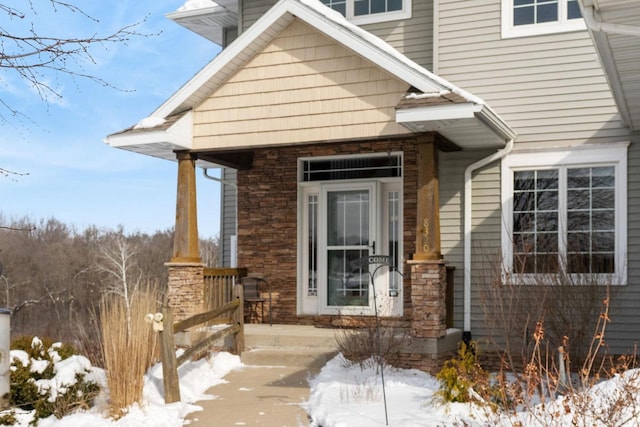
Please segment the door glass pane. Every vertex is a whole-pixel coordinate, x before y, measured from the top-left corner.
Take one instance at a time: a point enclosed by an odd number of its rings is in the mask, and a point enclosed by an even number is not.
[[[314,194],[315,195],[309,195],[308,202],[308,250],[308,296],[317,296],[317,262],[318,240],[318,236],[317,232],[318,228],[318,196]]]
[[[347,246],[360,245],[369,246],[369,194],[367,190],[356,190],[352,191],[332,192],[328,193],[328,219],[327,240],[328,246]]]
[[[328,285],[327,302],[328,306],[369,306],[369,285],[367,267],[363,269],[354,268],[352,263],[362,257],[369,255],[369,245],[370,203],[369,190],[355,190],[327,192],[327,281]]]
[[[369,306],[369,281],[366,266],[353,270],[350,263],[369,254],[368,249],[332,249],[328,251],[328,297],[327,304],[330,306]]]

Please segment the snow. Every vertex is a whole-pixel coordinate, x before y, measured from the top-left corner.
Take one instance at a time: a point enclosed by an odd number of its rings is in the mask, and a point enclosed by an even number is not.
[[[571,402],[562,397],[511,417],[494,413],[483,407],[470,404],[443,404],[433,397],[438,389],[438,381],[429,374],[416,370],[384,368],[385,388],[383,392],[380,372],[373,368],[364,368],[346,363],[339,354],[327,363],[316,377],[310,379],[310,398],[304,405],[312,421],[311,427],[374,427],[387,425],[397,427],[417,427],[463,425],[469,427],[518,425],[519,421],[524,426],[571,426],[579,418],[578,425],[605,426],[602,420],[609,416],[607,409],[622,390],[629,390],[640,385],[640,371],[632,370],[592,387],[583,399],[575,399]],[[143,402],[130,408],[125,416],[116,421],[106,417],[106,393],[102,393],[95,408],[68,416],[60,420],[50,417],[39,422],[40,427],[176,427],[184,425],[186,414],[203,409],[195,402],[216,398],[204,393],[210,388],[223,383],[226,374],[243,366],[238,357],[221,351],[203,360],[187,363],[179,369],[182,402],[165,405],[162,393],[162,370],[160,364],[154,365],[146,375]],[[68,383],[75,372],[87,371],[87,362],[81,355],[56,364],[57,377],[52,386],[58,387]],[[623,413],[618,413],[618,420],[627,419],[640,404],[640,396],[630,395]],[[90,375],[104,387],[104,371],[91,366]],[[32,419],[28,413],[19,413],[17,427],[27,427]],[[12,351],[12,357],[21,357],[20,353]],[[626,425],[639,425],[633,420]],[[385,417],[385,395],[387,412]]]
[[[159,126],[165,123],[167,121],[163,118],[154,116],[150,116],[145,118],[144,118],[137,123],[134,127],[134,129],[146,129],[153,128],[157,126]]]
[[[211,0],[187,0],[184,4],[177,9],[178,12],[182,12],[187,11],[213,7],[218,5],[217,3]]]

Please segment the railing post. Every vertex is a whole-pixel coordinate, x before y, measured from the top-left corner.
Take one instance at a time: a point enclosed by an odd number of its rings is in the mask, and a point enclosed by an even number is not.
[[[160,339],[162,364],[163,374],[163,380],[165,399],[165,403],[173,403],[181,400],[175,351],[173,327],[173,314],[171,308],[164,303],[162,308],[163,320],[163,331],[159,331]]]
[[[244,303],[243,288],[241,284],[236,284],[233,288],[233,299],[239,299],[240,303],[239,304],[234,311],[232,317],[234,324],[239,326],[239,330],[234,336],[234,350],[235,354],[240,355],[244,350]]]

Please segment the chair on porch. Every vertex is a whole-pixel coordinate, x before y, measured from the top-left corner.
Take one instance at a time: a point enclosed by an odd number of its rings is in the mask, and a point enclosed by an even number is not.
[[[249,312],[245,319],[246,323],[251,323],[252,316],[258,317],[258,306],[260,306],[260,316],[261,322],[264,322],[264,305],[267,300],[268,299],[268,306],[269,324],[272,325],[272,318],[271,309],[272,299],[270,285],[264,278],[253,276],[248,276],[241,279],[242,283],[245,303],[249,306]],[[268,298],[263,296],[263,291],[266,291]]]

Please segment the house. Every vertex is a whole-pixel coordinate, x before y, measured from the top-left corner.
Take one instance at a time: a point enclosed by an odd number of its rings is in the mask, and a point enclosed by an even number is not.
[[[413,337],[405,364],[429,370],[453,350],[462,333],[465,339],[487,339],[498,333],[483,311],[483,284],[516,279],[529,294],[516,311],[533,318],[527,307],[540,298],[538,280],[561,271],[567,276],[591,281],[564,299],[571,303],[585,299],[586,289],[616,288],[607,342],[616,354],[631,350],[640,330],[638,274],[640,262],[633,250],[640,242],[638,153],[638,100],[636,75],[620,71],[637,64],[638,56],[627,56],[616,35],[599,36],[599,30],[586,25],[604,14],[633,23],[640,14],[640,6],[624,0],[430,0],[229,0],[213,2],[191,1],[168,18],[224,47],[220,54],[147,118],[135,126],[107,137],[109,145],[178,162],[178,197],[174,257],[169,265],[170,297],[180,316],[197,310],[202,298],[202,267],[198,256],[195,177],[195,167],[224,167],[224,178],[237,184],[225,187],[224,195],[225,217],[238,223],[221,229],[228,252],[230,230],[237,242],[237,265],[265,276],[272,285],[274,322],[342,326],[361,325],[378,313],[387,324],[407,328]],[[375,271],[375,292],[367,273]]]

